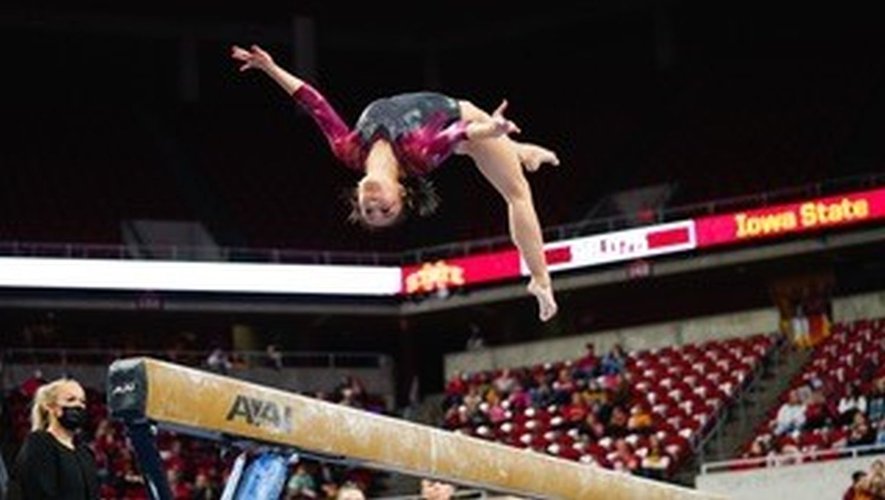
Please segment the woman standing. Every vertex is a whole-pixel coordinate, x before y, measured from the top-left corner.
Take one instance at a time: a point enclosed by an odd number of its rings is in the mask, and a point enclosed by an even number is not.
[[[96,465],[90,449],[77,441],[77,433],[87,423],[86,396],[80,384],[73,380],[61,379],[42,386],[37,390],[32,403],[31,420],[31,430],[21,448],[12,469],[13,485],[10,492],[10,499],[35,500],[92,500],[100,498]]]

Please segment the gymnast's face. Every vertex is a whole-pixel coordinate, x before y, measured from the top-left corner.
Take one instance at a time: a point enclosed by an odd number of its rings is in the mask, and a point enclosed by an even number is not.
[[[367,176],[358,183],[357,195],[359,214],[362,220],[368,225],[374,227],[385,227],[394,224],[399,218],[402,212],[404,188],[397,182]]]

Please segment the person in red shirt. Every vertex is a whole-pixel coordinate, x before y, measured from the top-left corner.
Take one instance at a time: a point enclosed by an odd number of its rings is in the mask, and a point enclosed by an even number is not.
[[[866,472],[862,471],[855,471],[852,475],[852,483],[850,487],[844,492],[843,496],[843,500],[857,500],[863,495],[859,495],[859,485],[866,476]]]
[[[588,408],[585,403],[581,392],[574,392],[571,396],[571,400],[569,404],[563,407],[562,413],[566,421],[571,425],[575,425],[580,423],[586,419],[588,412]]]
[[[615,465],[615,469],[633,473],[638,471],[640,464],[639,456],[638,458],[630,448],[629,444],[623,439],[617,439],[615,442],[615,449],[611,459],[612,463]]]
[[[506,100],[490,115],[469,102],[433,92],[418,92],[396,95],[376,100],[366,107],[353,129],[349,127],[321,94],[310,85],[277,65],[268,53],[255,44],[248,49],[232,46],[231,57],[241,63],[240,70],[258,69],[266,74],[288,93],[315,121],[326,137],[335,156],[347,166],[363,174],[353,195],[351,219],[371,228],[388,227],[400,221],[410,209],[422,217],[431,214],[439,203],[437,197],[423,178],[453,154],[466,155],[472,159],[480,171],[507,202],[511,236],[531,274],[528,291],[538,299],[540,320],[547,321],[558,312],[543,251],[543,238],[529,185],[523,171],[536,171],[544,163],[557,165],[559,161],[554,151],[535,145],[515,141],[508,136],[521,131],[514,122],[504,117]],[[408,181],[417,181],[411,189]]]

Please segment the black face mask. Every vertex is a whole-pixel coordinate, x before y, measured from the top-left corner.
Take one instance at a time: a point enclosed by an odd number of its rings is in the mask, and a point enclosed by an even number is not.
[[[58,419],[60,424],[69,431],[75,431],[81,428],[86,424],[87,416],[85,408],[73,406],[75,407],[62,407],[62,414]]]

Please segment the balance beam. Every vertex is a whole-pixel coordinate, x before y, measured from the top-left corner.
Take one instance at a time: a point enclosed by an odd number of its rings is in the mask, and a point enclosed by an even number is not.
[[[636,499],[659,500],[722,498],[718,496],[542,454],[344,406],[150,358],[130,358],[116,361],[110,366],[108,382],[108,403],[112,417],[130,423],[149,424],[202,437],[247,440],[310,452],[380,470],[393,471],[532,498],[581,499]]]

